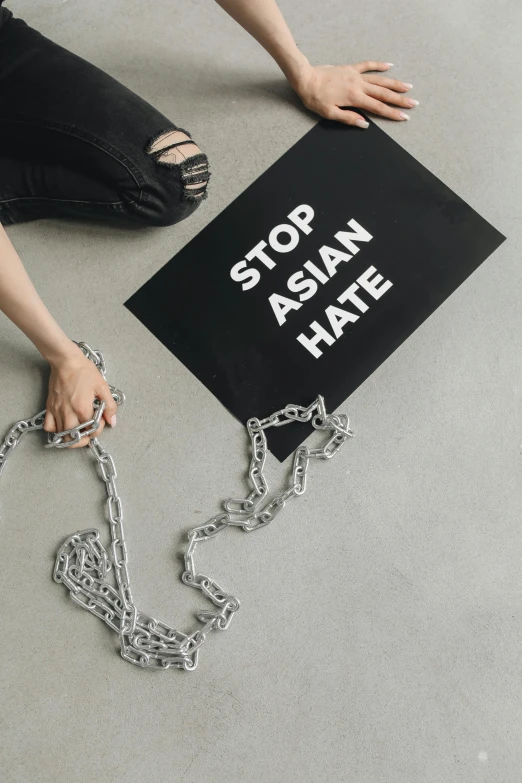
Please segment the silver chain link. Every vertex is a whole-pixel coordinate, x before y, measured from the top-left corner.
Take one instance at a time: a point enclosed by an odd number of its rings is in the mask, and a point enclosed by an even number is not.
[[[98,529],[81,530],[67,538],[57,553],[53,578],[68,589],[73,600],[97,616],[119,634],[121,656],[126,660],[141,667],[162,668],[176,667],[189,671],[196,669],[200,647],[211,630],[226,630],[240,605],[239,600],[218,585],[212,577],[198,572],[194,560],[197,545],[215,536],[227,527],[238,526],[248,533],[268,525],[292,498],[304,494],[310,459],[331,459],[352,434],[346,414],[327,414],[321,395],[308,407],[289,405],[264,419],[250,418],[246,424],[251,441],[251,457],[248,474],[251,491],[245,499],[230,498],[223,503],[224,511],[189,532],[181,578],[184,583],[202,592],[216,608],[197,612],[200,626],[190,634],[183,633],[137,610],[132,597],[123,524],[123,505],[116,487],[117,472],[113,459],[96,437],[90,438],[89,446],[96,458],[106,490],[111,541],[110,556],[101,543]],[[288,425],[293,422],[311,422],[314,428],[332,433],[323,448],[300,447],[295,451],[289,484],[286,490],[270,500],[264,470],[267,452],[266,428]],[[47,448],[68,448],[98,429],[106,403],[95,397],[93,418],[68,430],[48,434]],[[26,432],[43,429],[46,409],[31,418],[19,421],[10,429],[0,448],[0,476],[8,459]],[[105,380],[106,368],[102,352],[92,349],[84,342],[75,342],[98,369]],[[109,384],[112,395],[118,406],[125,402],[125,394]]]

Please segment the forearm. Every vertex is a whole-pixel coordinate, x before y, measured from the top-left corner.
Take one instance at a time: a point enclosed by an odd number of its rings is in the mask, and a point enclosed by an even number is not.
[[[299,50],[275,0],[215,0],[219,5],[236,21],[261,44],[277,63],[293,87],[297,87],[306,74],[310,67],[308,60]]]
[[[40,353],[52,364],[59,361],[81,350],[67,336],[56,322],[40,298],[23,265],[21,260],[2,226],[0,224],[0,309],[15,325],[19,327],[35,346]]]

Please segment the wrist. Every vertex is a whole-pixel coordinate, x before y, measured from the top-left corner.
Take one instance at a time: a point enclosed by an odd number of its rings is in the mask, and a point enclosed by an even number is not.
[[[291,87],[298,93],[302,90],[307,83],[309,79],[313,69],[308,60],[296,47],[296,51],[290,55],[287,53],[277,60],[278,64],[288,81]]]
[[[66,336],[64,338],[56,342],[51,346],[37,346],[41,354],[49,363],[51,367],[55,367],[76,358],[85,358],[85,356],[77,344]]]

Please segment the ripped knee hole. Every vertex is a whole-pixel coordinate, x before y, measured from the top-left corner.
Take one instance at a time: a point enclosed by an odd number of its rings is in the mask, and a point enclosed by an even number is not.
[[[146,148],[146,152],[159,164],[169,166],[179,166],[184,190],[184,198],[192,200],[200,200],[206,197],[207,184],[210,176],[207,157],[198,147],[186,131],[179,129],[163,132],[152,140]]]

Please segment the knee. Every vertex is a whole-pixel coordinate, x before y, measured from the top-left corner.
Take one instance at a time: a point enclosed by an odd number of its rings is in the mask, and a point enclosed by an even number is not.
[[[150,186],[151,193],[149,217],[149,222],[153,225],[164,226],[173,225],[191,214],[207,196],[207,186],[210,175],[207,155],[202,152],[186,131],[179,129],[164,132],[150,141],[144,151],[152,158],[155,165]]]

